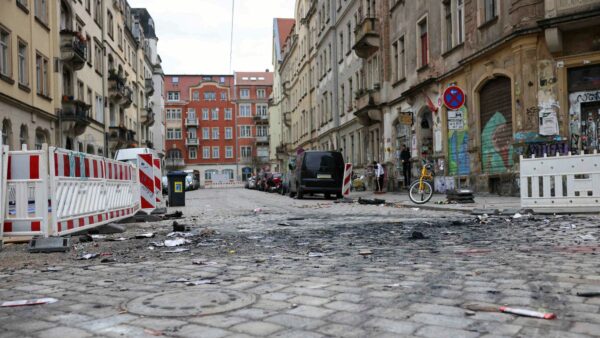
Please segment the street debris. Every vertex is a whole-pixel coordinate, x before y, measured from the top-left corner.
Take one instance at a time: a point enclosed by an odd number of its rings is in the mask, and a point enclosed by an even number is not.
[[[324,257],[325,255],[324,253],[318,252],[309,252],[308,255],[308,257]]]
[[[78,236],[79,243],[82,243],[93,242],[95,238],[93,237],[98,235],[91,235],[86,234]]]
[[[208,265],[213,266],[218,264],[217,262],[211,261],[193,260],[192,263],[194,265]]]
[[[166,240],[163,242],[165,247],[173,247],[191,243],[192,242],[183,238],[175,238],[177,239],[167,240]]]
[[[512,308],[503,306],[499,308],[500,313],[501,312],[508,313],[522,316],[538,318],[543,319],[550,319],[548,320],[556,319],[556,315],[553,313],[549,313],[530,310],[524,309]]]
[[[178,278],[178,279],[167,281],[167,283],[182,283],[186,285],[187,286],[194,286],[210,284],[216,284],[216,282],[210,279],[205,279],[194,281],[190,281],[189,279],[183,278]]]
[[[393,283],[395,284],[390,284],[384,285],[384,287],[389,288],[393,288],[400,287],[400,283]]]
[[[588,234],[584,235],[579,235],[580,238],[584,240],[596,240],[596,236],[595,238],[592,234]]]
[[[176,221],[174,221],[172,225],[173,229],[173,232],[187,232],[191,231],[191,227],[189,225],[181,224],[180,224]]]
[[[415,208],[411,208],[411,210],[415,211],[419,211],[421,209],[419,208],[413,207]]]
[[[175,237],[186,238],[195,236],[195,234],[188,232],[172,232],[168,234],[165,236],[170,238],[173,237]]]
[[[518,219],[523,217],[524,216],[519,213],[515,213],[512,218],[514,219]]]
[[[365,256],[365,257],[373,254],[372,250],[368,249],[363,249],[359,250],[359,255]]]
[[[148,232],[150,233],[144,233],[135,235],[134,238],[137,239],[152,238],[157,234],[153,232]]]
[[[418,231],[413,231],[410,238],[412,240],[418,240],[427,239],[427,238],[422,232]]]
[[[368,205],[379,205],[384,204],[387,202],[383,199],[370,199],[360,198],[359,196],[358,202],[359,204]]]
[[[190,249],[188,248],[177,248],[177,249],[161,251],[164,253],[178,253],[190,251]]]
[[[103,258],[100,262],[101,263],[113,263],[117,262],[117,260],[111,257],[105,257],[107,258]]]
[[[163,215],[163,219],[167,220],[170,219],[178,219],[183,217],[183,213],[180,211],[176,211],[170,214],[167,214]]]
[[[290,227],[294,227],[298,226],[298,224],[287,222],[279,222],[281,223],[277,223],[277,225],[282,226]]]
[[[87,253],[89,254],[84,254],[78,257],[77,260],[89,260],[94,259],[100,256],[100,254],[96,253]]]
[[[0,307],[10,307],[29,306],[36,305],[49,304],[54,303],[58,301],[58,299],[52,298],[40,298],[38,299],[25,300],[5,301],[0,303]]]
[[[256,214],[257,214],[261,212],[262,212],[262,208],[256,208],[252,211]]]
[[[584,297],[600,297],[600,291],[587,291],[583,292],[577,292],[577,296]]]

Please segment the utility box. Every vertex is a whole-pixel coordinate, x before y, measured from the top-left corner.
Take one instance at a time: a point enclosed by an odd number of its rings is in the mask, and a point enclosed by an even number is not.
[[[175,171],[167,173],[168,183],[168,191],[169,205],[170,207],[181,206],[185,206],[185,182],[187,173],[182,171]]]

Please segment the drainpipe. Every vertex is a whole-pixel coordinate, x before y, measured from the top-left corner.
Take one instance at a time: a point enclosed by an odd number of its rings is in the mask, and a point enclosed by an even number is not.
[[[336,147],[335,151],[340,149],[340,137],[339,128],[340,124],[339,107],[339,87],[338,70],[337,35],[337,22],[336,5],[333,0],[328,0],[330,1],[331,11],[333,13],[332,20],[333,29],[332,31],[333,37],[332,46],[332,50],[333,54],[331,58],[332,58],[333,65],[332,69],[333,75],[333,99],[332,108],[335,112],[334,117],[334,125],[333,129],[335,137]]]

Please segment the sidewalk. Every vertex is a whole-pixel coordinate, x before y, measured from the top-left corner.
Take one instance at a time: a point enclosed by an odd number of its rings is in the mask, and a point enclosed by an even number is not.
[[[500,210],[505,209],[520,209],[520,197],[511,197],[486,194],[475,194],[475,203],[467,204],[437,204],[435,202],[446,201],[446,194],[435,194],[429,202],[422,205],[418,205],[411,202],[406,191],[396,192],[387,192],[383,194],[375,194],[371,191],[359,192],[354,191],[350,193],[349,197],[353,199],[364,198],[371,199],[375,198],[379,199],[383,199],[388,203],[399,203],[407,207],[414,207],[424,209],[443,211],[457,211],[469,213],[476,209],[496,209]]]

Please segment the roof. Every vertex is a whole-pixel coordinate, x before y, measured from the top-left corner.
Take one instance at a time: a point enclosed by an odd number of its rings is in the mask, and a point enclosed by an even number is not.
[[[209,75],[207,74],[191,75],[167,74],[164,79],[165,92],[172,91],[180,91],[180,101],[190,101],[189,92],[189,88],[197,86],[204,81],[211,81],[215,83],[215,85],[229,87],[233,86],[233,75]],[[173,82],[173,78],[178,78],[176,83]],[[224,79],[224,83],[220,82],[222,76]],[[207,79],[211,77],[211,80]]]
[[[144,32],[145,37],[155,39],[157,38],[155,31],[154,22],[150,14],[146,8],[133,8],[132,11],[133,15],[137,17],[141,25]]]
[[[272,86],[273,82],[273,72],[235,72],[235,85],[255,85]]]
[[[274,38],[276,53],[278,60],[281,60],[281,56],[284,45],[294,26],[295,20],[291,18],[274,18]]]

